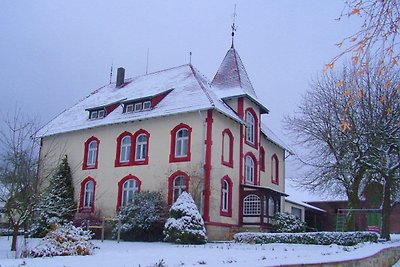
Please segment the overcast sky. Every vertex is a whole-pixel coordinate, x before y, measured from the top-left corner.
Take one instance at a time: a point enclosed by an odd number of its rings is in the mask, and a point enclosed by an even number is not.
[[[213,0],[201,1],[83,1],[79,0],[59,1],[4,0],[0,2],[0,91],[0,110],[2,114],[13,112],[15,105],[31,115],[38,116],[45,123],[86,96],[92,91],[109,82],[111,62],[115,68],[125,66],[127,77],[145,74],[147,53],[149,49],[149,72],[189,63],[189,52],[193,53],[192,64],[211,80],[231,44],[231,28],[234,4],[237,4],[235,47],[239,53],[259,98],[271,112],[266,119],[268,126],[287,143],[291,144],[292,140],[284,133],[282,122],[284,116],[293,114],[312,77],[316,77],[323,69],[323,65],[342,50],[333,45],[357,29],[358,20],[350,19],[336,21],[344,6],[344,1],[339,0],[217,1]],[[288,159],[286,178],[295,177],[299,174]],[[288,193],[304,200],[313,198],[287,187]]]

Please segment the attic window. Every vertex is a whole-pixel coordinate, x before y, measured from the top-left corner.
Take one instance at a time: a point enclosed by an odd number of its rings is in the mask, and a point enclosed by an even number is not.
[[[151,101],[145,101],[143,104],[143,110],[147,110],[151,109]]]
[[[98,109],[100,110],[96,110],[90,111],[89,117],[91,120],[95,119],[99,119],[104,118],[106,114],[105,115],[105,110],[103,109]]]
[[[151,101],[149,100],[147,100],[143,102],[139,102],[133,103],[125,104],[125,111],[126,113],[131,112],[138,112],[146,110],[150,110],[151,108]]]

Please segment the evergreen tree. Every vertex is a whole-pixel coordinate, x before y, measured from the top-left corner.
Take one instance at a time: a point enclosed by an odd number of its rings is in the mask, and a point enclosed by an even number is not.
[[[56,224],[64,224],[69,222],[73,219],[76,209],[76,204],[74,200],[74,191],[71,172],[68,162],[67,155],[62,160],[62,161],[53,177],[51,178],[49,186],[42,196],[42,198],[38,207],[38,216],[36,221],[32,227],[32,235],[38,237],[42,237],[47,234],[51,227]]]
[[[167,214],[166,205],[164,204],[162,195],[158,192],[141,191],[134,194],[133,202],[122,208],[119,214],[119,218],[121,219],[121,238],[125,240],[148,241],[160,241],[163,237],[163,227],[165,223]],[[114,228],[114,234],[117,230],[117,224]]]
[[[183,192],[172,206],[169,211],[169,217],[164,227],[164,234],[165,236],[164,241],[185,244],[203,244],[207,242],[207,238],[203,220],[195,204],[193,199],[189,193]]]

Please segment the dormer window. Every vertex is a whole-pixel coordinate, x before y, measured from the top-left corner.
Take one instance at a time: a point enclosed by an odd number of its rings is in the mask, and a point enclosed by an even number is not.
[[[133,112],[134,108],[134,105],[133,104],[129,104],[127,105],[126,106],[126,112]]]
[[[96,119],[100,119],[105,117],[106,115],[105,109],[97,109],[99,110],[94,110],[90,111],[89,117],[91,120]]]
[[[138,112],[148,110],[150,110],[152,105],[150,100],[146,100],[146,101],[137,102],[131,103],[133,102],[127,103],[125,104],[125,108],[124,112],[126,113],[131,112]]]
[[[142,109],[142,103],[141,102],[139,103],[135,103],[134,108],[134,112],[141,111]]]
[[[145,101],[143,104],[143,110],[147,110],[151,109],[151,101]]]

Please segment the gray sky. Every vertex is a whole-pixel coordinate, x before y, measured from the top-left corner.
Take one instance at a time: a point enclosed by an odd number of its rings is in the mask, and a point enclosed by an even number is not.
[[[238,51],[260,100],[271,111],[266,120],[269,127],[289,145],[293,141],[284,134],[282,123],[283,116],[292,114],[302,95],[308,88],[310,80],[323,70],[323,65],[342,50],[333,45],[357,29],[357,20],[345,19],[340,22],[336,21],[344,6],[344,1],[337,0],[221,1],[210,0],[200,1],[82,1],[78,0],[60,1],[47,0],[33,1],[0,1],[0,91],[0,110],[3,114],[13,110],[16,105],[25,112],[38,117],[45,123],[99,87],[109,82],[110,66],[113,61],[114,69],[121,66],[125,67],[127,77],[144,74],[146,70],[146,55],[149,48],[149,72],[189,63],[189,51],[193,53],[192,64],[211,80],[231,44],[231,28],[234,4],[237,4],[235,47]],[[288,159],[286,176],[290,178],[299,175]],[[288,193],[304,200],[313,198],[288,188]]]

